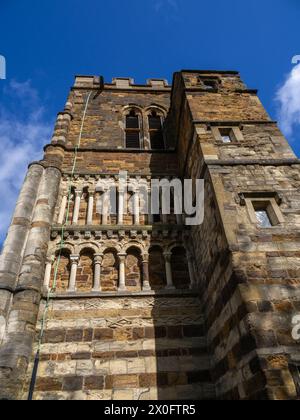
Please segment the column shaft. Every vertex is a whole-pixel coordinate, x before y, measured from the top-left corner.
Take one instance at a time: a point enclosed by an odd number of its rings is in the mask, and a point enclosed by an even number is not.
[[[67,204],[68,198],[67,196],[63,196],[61,206],[59,215],[58,220],[58,224],[64,224],[65,220],[65,215]]]
[[[140,223],[140,209],[139,207],[140,203],[139,196],[138,192],[135,192],[134,197],[134,223],[135,225],[139,225]]]
[[[90,192],[89,193],[88,206],[87,219],[87,223],[88,225],[92,225],[93,224],[93,220],[94,204],[94,192],[92,191]]]
[[[167,289],[174,289],[172,272],[171,262],[171,258],[172,254],[170,253],[166,253],[165,255],[164,253],[165,261],[166,274],[167,284]]]
[[[78,223],[79,215],[81,200],[82,191],[75,190],[75,201],[74,205],[73,220],[73,224],[77,224]]]
[[[79,256],[71,256],[71,271],[70,275],[68,291],[71,292],[75,292],[76,290],[76,281],[78,265],[79,260]]]
[[[125,268],[126,254],[119,254],[119,291],[126,291],[126,281]]]
[[[147,291],[151,290],[149,279],[149,259],[148,254],[143,260],[143,288],[142,286],[143,291]]]
[[[93,291],[96,292],[101,292],[101,271],[103,258],[103,254],[97,254],[95,255],[94,266],[94,278]]]
[[[50,283],[51,278],[52,264],[52,260],[48,260],[46,264],[45,274],[44,279],[44,290],[47,291],[48,291]]]
[[[122,225],[124,220],[124,193],[123,191],[119,191],[119,195],[118,212],[118,225]]]

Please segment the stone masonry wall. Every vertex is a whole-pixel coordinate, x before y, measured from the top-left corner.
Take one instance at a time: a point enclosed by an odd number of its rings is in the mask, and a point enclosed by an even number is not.
[[[113,400],[126,399],[130,400],[159,399],[209,399],[214,397],[214,389],[210,380],[210,360],[207,352],[203,326],[203,319],[199,310],[199,299],[192,294],[179,296],[118,297],[79,299],[61,299],[52,301],[42,348],[35,395],[35,399],[52,399]],[[42,316],[43,304],[39,314]]]
[[[179,149],[189,154],[181,165],[186,177],[200,178],[204,177],[206,181],[205,220],[202,226],[193,229],[192,234],[199,266],[202,307],[204,311],[209,344],[214,356],[212,373],[218,397],[232,399],[296,399],[297,395],[290,365],[299,363],[299,344],[293,340],[291,335],[293,315],[299,311],[299,163],[275,124],[270,122],[254,92],[240,87],[238,76],[220,74],[221,86],[217,92],[195,92],[187,82],[193,80],[194,74],[175,75],[175,94],[172,101],[174,108],[169,114],[177,115],[177,131],[190,133],[188,137],[181,136]],[[266,229],[261,228],[251,218],[248,208],[241,199],[242,192],[262,197],[277,193],[281,218],[279,225]],[[223,144],[214,137],[214,128],[220,126],[239,127],[242,134],[236,143]],[[228,90],[226,96],[222,91],[226,83]],[[180,100],[183,115],[178,116]],[[206,72],[199,72],[197,76],[203,78]],[[210,102],[215,105],[207,108]]]

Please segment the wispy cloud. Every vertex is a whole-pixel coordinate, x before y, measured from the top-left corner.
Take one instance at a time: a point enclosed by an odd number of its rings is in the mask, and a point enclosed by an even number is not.
[[[0,244],[2,243],[9,225],[18,194],[26,172],[27,166],[30,162],[41,158],[43,145],[48,142],[51,134],[51,125],[45,118],[45,110],[41,103],[38,92],[33,88],[30,81],[22,83],[15,81],[11,81],[8,86],[3,89],[6,107],[0,105],[0,144],[1,148],[0,161],[0,195],[2,198],[0,202]]]
[[[279,109],[278,113],[279,123],[282,130],[286,136],[292,136],[295,129],[297,125],[300,125],[300,64],[298,64],[291,71],[282,85],[278,90],[276,95],[276,99],[279,104]]]

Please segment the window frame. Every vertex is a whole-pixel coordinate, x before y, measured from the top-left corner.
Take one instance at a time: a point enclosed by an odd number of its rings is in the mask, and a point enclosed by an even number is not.
[[[212,126],[211,129],[212,132],[215,140],[218,144],[227,145],[236,145],[242,142],[244,139],[242,132],[241,127],[237,126],[225,125],[222,125],[218,126]],[[223,129],[229,132],[229,136],[232,140],[229,142],[224,142],[222,133]]]
[[[124,134],[124,141],[125,149],[128,150],[142,150],[142,126],[143,128],[142,119],[142,115],[139,110],[138,110],[133,107],[126,112],[125,116],[125,120],[124,127],[125,125]],[[139,137],[139,147],[137,148],[132,148],[127,146],[127,134],[129,133],[138,133]],[[127,116],[128,118],[133,111],[138,119],[138,128],[131,128],[127,127]]]
[[[201,89],[206,92],[216,93],[220,90],[219,89],[221,82],[219,78],[218,77],[210,76],[212,77],[206,76],[198,76],[197,82]]]
[[[252,223],[261,229],[271,229],[280,225],[284,223],[285,221],[279,206],[280,202],[279,198],[276,193],[258,193],[252,193],[240,194],[241,201],[241,205],[246,206],[251,223]],[[267,212],[270,222],[272,226],[261,226],[258,220],[256,212],[259,205]]]
[[[232,127],[220,127],[219,130],[220,135],[222,143],[224,144],[228,144],[236,142],[236,140]],[[224,141],[224,137],[228,137],[229,139],[229,141]]]
[[[160,110],[159,110],[155,108],[150,108],[152,109],[149,109],[146,116],[147,120],[148,130],[149,142],[150,150],[155,151],[165,151],[166,149],[166,141],[163,128],[165,117]],[[152,148],[151,133],[156,133],[160,132],[162,136],[162,140],[163,148],[157,149],[159,148]],[[161,125],[161,129],[151,129],[150,126],[150,122],[149,120],[153,113],[156,113],[157,117],[161,118],[160,119]]]

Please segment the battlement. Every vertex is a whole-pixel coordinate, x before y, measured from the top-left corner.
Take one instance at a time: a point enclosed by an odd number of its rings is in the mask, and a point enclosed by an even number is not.
[[[99,86],[109,89],[114,89],[133,90],[138,89],[161,90],[170,90],[171,87],[166,79],[153,78],[147,79],[146,84],[136,84],[134,79],[129,77],[117,77],[113,78],[111,83],[105,83],[102,76],[75,75],[75,79],[74,88],[92,88],[99,89]]]

